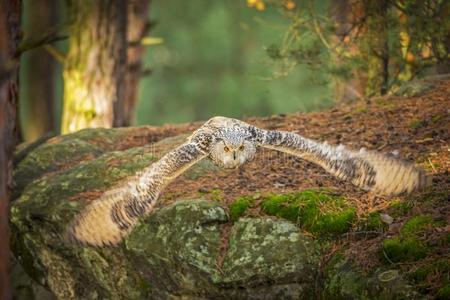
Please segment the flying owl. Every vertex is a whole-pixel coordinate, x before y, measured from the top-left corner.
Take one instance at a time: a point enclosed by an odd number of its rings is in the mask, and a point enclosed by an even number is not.
[[[225,117],[214,117],[207,121],[188,138],[187,142],[169,152],[159,160],[123,183],[106,192],[83,210],[68,226],[67,236],[70,240],[83,245],[97,246],[116,245],[128,234],[137,223],[140,217],[151,212],[160,194],[169,183],[197,162],[207,157],[217,165],[224,168],[235,168],[253,159],[259,146],[284,152],[301,158],[318,165],[337,178],[348,181],[361,188],[385,195],[396,195],[421,189],[430,183],[430,178],[425,176],[424,171],[390,156],[367,150],[353,151],[341,146],[334,146],[308,139],[291,132],[261,129],[239,120]]]

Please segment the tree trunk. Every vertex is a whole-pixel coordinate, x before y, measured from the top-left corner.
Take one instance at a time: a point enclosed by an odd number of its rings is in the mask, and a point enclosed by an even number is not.
[[[364,17],[364,12],[362,4],[358,1],[346,0],[336,0],[330,2],[330,18],[334,21],[335,29],[335,35],[333,40],[336,50],[339,54],[334,54],[333,58],[333,64],[341,65],[346,63],[341,57],[344,53],[348,56],[353,57],[361,56],[361,52],[354,40],[357,40],[361,28],[360,24]],[[355,100],[363,97],[365,92],[365,87],[367,80],[366,72],[356,68],[352,71],[351,78],[347,79],[340,76],[334,76],[333,81],[333,97],[338,102]]]
[[[72,132],[86,127],[113,127],[115,117],[119,120],[123,118],[120,108],[124,99],[125,87],[127,32],[127,2],[111,0],[93,0],[79,1],[73,0],[69,2],[69,13],[71,22],[69,46],[69,52],[65,62],[63,75],[64,79],[64,105],[63,110],[62,133]]]
[[[16,143],[18,134],[16,116],[17,118],[18,90],[18,60],[16,56],[18,46],[20,38],[20,0],[0,0],[0,242],[0,299],[11,299],[9,276],[10,267],[9,230],[8,226],[9,216],[9,200],[12,184],[12,160],[13,150]]]
[[[129,44],[127,50],[127,67],[125,81],[126,84],[124,100],[121,106],[117,108],[117,116],[114,121],[114,126],[129,126],[135,123],[135,114],[138,97],[140,79],[142,74],[142,59],[145,53],[145,46],[141,44],[141,40],[147,35],[150,28],[149,13],[149,0],[135,0],[128,3],[128,20],[127,39]]]
[[[367,76],[367,83],[365,93],[367,97],[387,94],[388,86],[388,66],[389,60],[388,37],[388,0],[373,1],[371,0],[363,0],[366,17],[366,25],[367,29],[364,41],[364,53],[367,53],[367,61],[368,65]]]
[[[21,102],[21,107],[23,107],[22,118],[22,130],[23,136],[26,141],[33,141],[51,131],[55,131],[55,86],[56,62],[44,48],[42,47],[32,50],[23,57],[22,61],[25,60],[25,79],[27,86]],[[56,24],[57,11],[56,2],[52,0],[34,0],[32,4],[34,8],[29,10],[29,21],[25,29],[27,34],[32,36],[41,34]]]

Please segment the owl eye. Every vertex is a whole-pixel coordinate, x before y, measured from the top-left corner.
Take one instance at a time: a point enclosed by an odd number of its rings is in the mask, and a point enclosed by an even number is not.
[[[229,152],[230,150],[231,149],[227,146],[225,146],[224,149],[225,152]]]
[[[245,147],[243,146],[245,145],[241,145],[239,148],[240,151],[243,151]]]

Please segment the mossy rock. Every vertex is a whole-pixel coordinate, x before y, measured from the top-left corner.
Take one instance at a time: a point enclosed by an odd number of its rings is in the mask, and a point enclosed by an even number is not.
[[[313,290],[307,285],[315,279],[317,260],[317,255],[314,242],[310,239],[301,235],[295,226],[288,222],[265,219],[242,219],[232,227],[228,240],[228,249],[222,250],[222,232],[228,217],[224,209],[214,202],[202,200],[184,200],[162,209],[145,220],[127,239],[125,244],[138,270],[147,281],[159,287],[158,297],[165,298],[173,294],[222,299],[233,297],[248,299],[276,298],[276,294],[290,298],[307,299]]]
[[[338,253],[333,256],[324,271],[323,280],[324,280],[323,299],[361,300],[372,299],[378,299],[393,300],[402,299],[406,300],[413,299],[425,299],[423,296],[416,292],[412,286],[408,284],[399,271],[395,269],[380,269],[374,270],[368,274],[362,271],[350,260],[345,258]]]
[[[306,299],[312,299],[323,294],[325,281],[321,281],[321,271],[324,266],[321,262],[320,244],[312,238],[304,235],[295,222],[311,232],[334,234],[348,230],[352,222],[354,213],[343,198],[328,192],[311,192],[279,197],[288,201],[280,201],[279,207],[296,205],[299,215],[286,220],[270,217],[245,218],[244,210],[254,203],[245,198],[235,202],[242,206],[232,214],[234,223],[219,201],[177,199],[172,205],[164,207],[145,217],[120,246],[113,248],[99,248],[79,247],[61,239],[68,222],[87,205],[112,186],[151,164],[162,155],[185,140],[185,136],[166,139],[154,144],[126,149],[123,145],[115,145],[118,138],[124,139],[123,133],[140,136],[131,129],[90,130],[52,139],[30,151],[16,167],[16,181],[25,178],[17,187],[18,198],[11,205],[12,246],[14,255],[28,277],[16,292],[16,299],[20,292],[30,299],[36,298],[43,293],[61,299]],[[202,165],[200,172],[212,172],[207,165]],[[277,196],[259,200],[276,202]],[[321,212],[330,208],[328,218]],[[344,225],[336,226],[336,219]],[[361,273],[361,281],[368,279]],[[344,217],[335,217],[344,211]]]
[[[414,282],[418,287],[421,292],[428,293],[430,289],[435,288],[437,282],[442,284],[438,291],[438,299],[448,299],[448,295],[446,294],[446,290],[450,284],[450,261],[448,257],[436,260],[429,263],[420,265],[416,270],[409,275],[409,276]],[[429,278],[433,278],[433,281],[428,280]],[[443,295],[446,295],[444,298]]]
[[[434,88],[436,83],[429,80],[414,80],[409,82],[405,83],[401,86],[398,89],[394,94],[397,96],[409,97],[413,97],[420,96],[428,92]]]
[[[11,213],[11,222],[13,230],[12,243],[15,257],[34,283],[44,287],[59,299],[96,299],[100,298],[121,299],[164,298],[179,295],[205,297],[238,297],[251,298],[267,295],[283,295],[294,298],[312,293],[312,289],[308,287],[316,271],[314,267],[315,253],[314,242],[300,234],[295,226],[284,221],[262,220],[248,220],[232,230],[228,243],[251,256],[254,245],[258,246],[257,256],[248,258],[247,272],[236,270],[236,253],[221,250],[222,233],[229,216],[217,202],[191,200],[179,201],[145,218],[120,247],[96,249],[79,247],[67,243],[61,238],[67,224],[88,202],[119,181],[149,165],[164,153],[184,141],[185,137],[171,138],[149,146],[116,151],[103,147],[107,142],[100,139],[109,137],[102,134],[84,136],[87,132],[81,132],[83,138],[75,134],[45,143],[30,152],[17,166],[16,176],[32,168],[33,164],[45,161],[44,167],[33,173],[26,184],[21,185],[20,197],[14,201]],[[260,235],[248,237],[246,228],[254,228]],[[35,288],[30,283],[30,288],[20,287],[21,291],[34,292]],[[88,144],[93,139],[103,148]],[[282,254],[273,256],[275,246]],[[254,239],[255,245],[247,243],[249,238]],[[304,287],[304,291],[297,290],[298,285]],[[295,268],[284,268],[291,263]],[[254,278],[264,279],[263,284]],[[217,266],[220,260],[223,268]],[[253,264],[259,268],[251,268]]]
[[[356,218],[356,209],[349,204],[346,199],[329,191],[323,190],[306,190],[298,193],[275,195],[266,197],[261,204],[262,209],[265,213],[283,218],[299,224],[304,229],[312,233],[320,236],[337,235],[348,232]]]
[[[19,147],[15,154],[18,159],[16,165],[14,172],[14,180],[15,186],[13,198],[17,198],[26,185],[47,174],[71,168],[79,164],[96,158],[106,153],[114,151],[122,151],[129,148],[141,146],[152,146],[148,152],[152,152],[156,156],[161,155],[182,143],[186,140],[187,135],[181,135],[164,139],[159,142],[151,144],[149,142],[154,139],[154,128],[146,126],[132,128],[126,128],[106,129],[102,128],[92,129],[84,129],[74,133],[54,137],[49,139],[43,143],[39,143],[37,146],[33,145],[24,146]]]
[[[16,187],[16,191],[21,191],[25,186],[45,173],[59,170],[63,167],[82,160],[87,160],[91,158],[97,157],[103,153],[101,149],[91,144],[79,139],[72,139],[63,141],[57,144],[43,144],[25,157],[18,165],[14,173],[14,179]],[[17,197],[19,193],[15,193],[15,197]]]

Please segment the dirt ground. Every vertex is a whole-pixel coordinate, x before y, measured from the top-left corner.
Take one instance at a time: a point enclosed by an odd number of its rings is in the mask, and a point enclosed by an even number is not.
[[[406,98],[400,97],[382,97],[321,112],[285,115],[277,115],[265,118],[250,118],[245,121],[264,128],[292,131],[309,138],[334,144],[342,144],[353,149],[365,148],[382,152],[397,152],[401,159],[413,162],[427,170],[433,177],[434,187],[448,190],[450,185],[448,173],[450,169],[450,81],[439,83],[436,89],[422,96]],[[208,197],[208,191],[221,190],[226,204],[241,195],[259,193],[283,193],[318,187],[332,188],[343,194],[354,202],[360,212],[365,213],[384,208],[388,199],[364,192],[325,173],[321,168],[293,156],[267,149],[261,149],[255,160],[235,170],[221,170],[209,173],[195,179],[183,176],[174,181],[165,191],[166,200],[174,199],[179,197],[190,198],[201,196]],[[177,126],[176,130],[165,130],[171,134],[191,131],[202,123]]]

